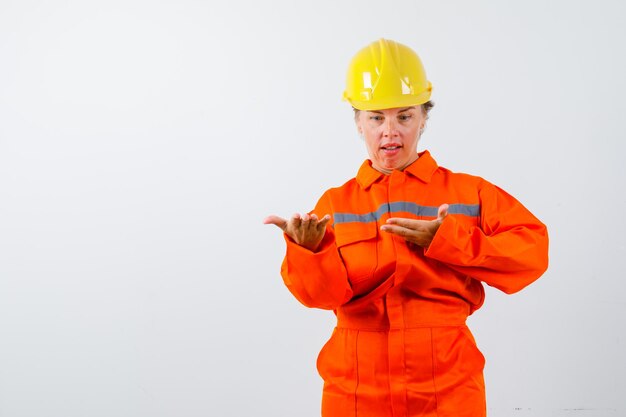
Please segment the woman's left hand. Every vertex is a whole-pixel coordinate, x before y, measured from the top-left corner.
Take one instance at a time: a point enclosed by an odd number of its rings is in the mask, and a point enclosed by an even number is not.
[[[430,244],[444,219],[448,214],[448,204],[443,204],[438,209],[438,217],[434,220],[419,220],[403,218],[389,218],[384,226],[380,226],[382,231],[394,234],[403,237],[407,241],[422,247],[427,248]]]

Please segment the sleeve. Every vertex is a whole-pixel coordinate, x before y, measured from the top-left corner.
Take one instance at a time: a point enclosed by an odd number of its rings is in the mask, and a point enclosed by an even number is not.
[[[331,220],[327,226],[325,235],[317,251],[313,252],[297,244],[285,234],[286,246],[286,255],[282,264],[281,273],[285,284],[291,293],[303,304],[308,307],[333,310],[350,300],[353,294],[351,287],[348,280],[346,270],[337,248]],[[315,213],[320,217],[332,213],[328,195],[325,193],[311,213]]]
[[[448,215],[442,223],[429,247],[425,250],[425,256],[444,263],[453,270],[484,282],[509,294],[519,291],[540,277],[548,267],[548,239],[547,228],[517,200],[499,188],[486,182],[479,192],[480,204],[480,221],[478,226],[470,226],[454,215]]]

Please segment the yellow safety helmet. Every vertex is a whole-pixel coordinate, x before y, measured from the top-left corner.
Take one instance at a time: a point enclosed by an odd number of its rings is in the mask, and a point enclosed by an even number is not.
[[[410,48],[402,44],[390,40],[380,39],[359,51],[352,59],[348,69],[346,87],[343,96],[354,108],[361,110],[376,110],[420,105],[428,101],[431,95],[432,85],[427,79],[422,63],[418,55]]]

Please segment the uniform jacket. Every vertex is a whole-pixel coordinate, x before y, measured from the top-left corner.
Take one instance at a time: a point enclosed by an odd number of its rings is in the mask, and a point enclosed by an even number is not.
[[[372,168],[369,160],[363,163],[355,177],[340,187],[330,189],[323,194],[312,213],[333,216],[320,246],[315,253],[297,245],[287,237],[287,251],[281,272],[287,288],[305,306],[334,310],[338,325],[318,357],[318,369],[324,381],[322,412],[324,417],[447,416],[481,416],[485,414],[484,386],[482,375],[484,360],[465,324],[466,318],[484,303],[484,283],[508,293],[517,292],[534,281],[546,270],[548,262],[548,239],[546,227],[519,202],[501,189],[479,177],[454,172],[441,168],[426,150],[407,169],[386,175]],[[408,243],[401,237],[380,231],[380,227],[390,216],[429,220],[437,218],[438,206],[449,203],[448,213],[427,249]]]

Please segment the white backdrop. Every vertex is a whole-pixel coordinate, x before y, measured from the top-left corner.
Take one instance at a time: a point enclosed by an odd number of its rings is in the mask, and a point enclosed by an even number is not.
[[[261,223],[265,215],[309,210],[325,189],[352,178],[366,153],[356,134],[349,105],[340,101],[347,62],[358,49],[383,36],[412,46],[421,56],[434,87],[435,108],[419,148],[429,149],[442,166],[483,176],[516,196],[550,227],[551,267],[542,279],[513,297],[489,290],[486,303],[469,321],[487,361],[488,404],[490,417],[562,416],[609,417],[626,415],[626,309],[623,265],[626,254],[624,146],[626,5],[621,1],[363,1],[268,2],[169,0],[78,1],[0,0],[0,417],[318,416],[321,388],[314,362],[334,323],[332,313],[302,308],[283,286],[278,270],[285,249],[279,230]]]

